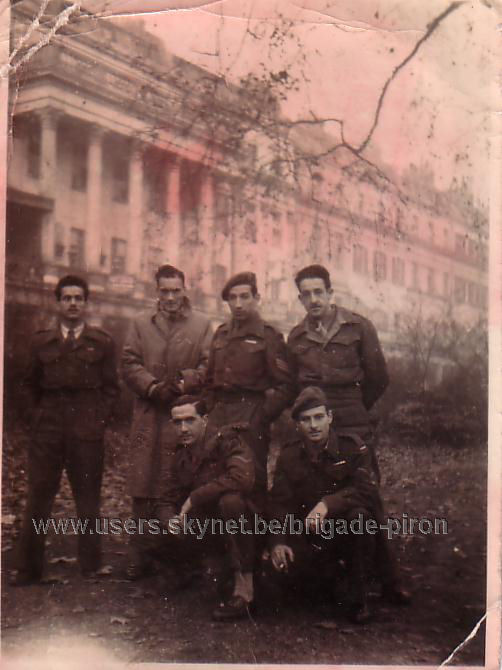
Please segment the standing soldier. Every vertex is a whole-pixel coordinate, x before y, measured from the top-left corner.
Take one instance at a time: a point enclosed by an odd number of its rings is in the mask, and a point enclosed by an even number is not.
[[[300,300],[307,313],[306,318],[291,331],[288,338],[288,348],[292,367],[295,374],[299,390],[311,385],[321,388],[325,393],[337,427],[342,430],[360,435],[370,449],[375,472],[379,474],[370,421],[369,410],[383,393],[389,382],[384,358],[375,328],[368,319],[331,303],[332,291],[329,272],[322,265],[311,265],[300,270],[295,278]]]
[[[96,520],[99,516],[100,498],[104,459],[104,430],[114,402],[119,393],[114,342],[107,333],[86,323],[84,319],[89,292],[87,282],[80,277],[68,275],[59,281],[55,290],[59,312],[58,327],[37,332],[32,343],[28,370],[22,385],[28,394],[32,434],[28,457],[28,497],[20,540],[18,570],[14,584],[20,586],[38,582],[42,577],[45,534],[36,532],[35,523],[48,518],[60,483],[62,472],[66,470],[76,504],[78,517],[87,527],[87,531],[78,535],[78,555],[81,571],[84,576],[91,576],[99,569],[101,561],[100,536],[96,531]]]
[[[155,276],[158,300],[156,308],[141,315],[132,323],[122,354],[122,371],[125,382],[135,395],[135,401],[130,439],[131,450],[129,482],[134,518],[151,518],[161,490],[160,472],[167,469],[166,460],[172,457],[176,442],[170,421],[171,404],[182,394],[192,394],[200,391],[205,375],[212,332],[209,320],[200,314],[194,312],[186,295],[184,272],[168,264],[160,266]],[[145,542],[140,534],[133,534],[130,539],[128,565],[126,569],[127,577],[132,580],[141,578],[148,567],[145,557]]]
[[[283,337],[276,329],[261,319],[258,313],[259,297],[255,273],[243,272],[230,278],[222,290],[222,299],[228,302],[232,318],[220,326],[215,333],[211,346],[207,379],[209,412],[208,431],[216,431],[222,426],[236,422],[247,422],[251,426],[246,437],[257,459],[257,479],[266,491],[266,470],[270,423],[277,418],[294,397],[293,381],[287,362],[287,352]]]

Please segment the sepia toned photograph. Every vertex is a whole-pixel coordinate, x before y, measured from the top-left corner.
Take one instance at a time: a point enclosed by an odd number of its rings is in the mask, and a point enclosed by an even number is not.
[[[1,581],[1,656],[6,668],[113,668],[144,664],[319,665],[500,667],[501,633],[500,286],[500,147],[497,111],[500,107],[500,1],[338,0],[220,0],[206,4],[195,0],[21,0],[1,3],[5,217]]]

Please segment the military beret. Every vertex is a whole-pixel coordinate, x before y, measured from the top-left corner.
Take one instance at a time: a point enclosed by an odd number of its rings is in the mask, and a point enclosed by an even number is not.
[[[319,387],[309,386],[302,390],[296,399],[291,410],[291,415],[294,420],[297,420],[300,413],[307,410],[322,406],[328,407],[327,399],[324,393]]]
[[[251,288],[254,296],[257,292],[257,281],[255,273],[247,271],[239,273],[229,278],[224,287],[221,294],[223,300],[227,301],[229,296],[229,291],[234,287],[240,285],[249,285]]]

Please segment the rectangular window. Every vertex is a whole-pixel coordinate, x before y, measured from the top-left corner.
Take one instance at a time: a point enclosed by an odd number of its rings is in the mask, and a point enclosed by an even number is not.
[[[427,272],[427,291],[430,295],[434,295],[435,293],[435,275],[434,270],[433,270],[429,268]]]
[[[454,288],[454,295],[456,304],[461,304],[465,303],[466,299],[466,281],[459,277],[455,277]]]
[[[88,177],[87,170],[87,146],[82,143],[77,143],[72,146],[71,161],[71,189],[75,191],[85,192],[87,188],[87,181]]]
[[[213,268],[212,279],[213,289],[213,293],[219,296],[222,289],[226,281],[227,272],[225,266],[220,264],[216,264]]]
[[[277,279],[273,279],[272,281],[271,279],[270,299],[274,301],[279,301],[280,297],[280,286],[281,282]]]
[[[40,137],[40,124],[33,122],[27,125],[27,174],[34,179],[39,179],[40,175],[41,152]]]
[[[465,255],[466,247],[466,236],[457,233],[455,236],[455,252],[459,255]]]
[[[162,261],[162,249],[151,245],[148,249],[148,255],[147,266],[148,276],[153,278]]]
[[[336,232],[334,235],[334,240],[335,250],[334,248],[336,266],[339,270],[343,268],[343,248],[344,242],[342,233]]]
[[[129,163],[118,156],[114,156],[112,164],[112,201],[119,203],[127,203],[129,199]]]
[[[488,292],[486,286],[481,285],[480,288],[480,306],[484,309],[488,308],[487,307],[487,296]]]
[[[392,257],[392,282],[397,285],[403,286],[405,283],[405,264],[402,259],[397,257]]]
[[[361,245],[358,244],[354,245],[353,268],[354,272],[361,274],[368,274],[368,256],[366,248]]]
[[[375,251],[373,258],[373,265],[374,277],[375,281],[385,281],[387,274],[387,262],[386,256],[383,252]]]
[[[414,261],[412,264],[412,287],[417,290],[420,290],[420,285],[419,268],[418,264]]]
[[[224,189],[221,188],[216,190],[215,197],[215,226],[216,230],[224,235],[228,235],[230,230],[232,203],[231,195]]]
[[[71,268],[83,268],[85,264],[85,231],[75,228],[71,228],[70,233],[69,263]]]
[[[127,243],[125,240],[117,238],[112,238],[111,243],[111,272],[115,274],[124,274],[126,270]]]
[[[449,273],[445,272],[443,274],[443,296],[445,297],[449,297],[450,293]]]

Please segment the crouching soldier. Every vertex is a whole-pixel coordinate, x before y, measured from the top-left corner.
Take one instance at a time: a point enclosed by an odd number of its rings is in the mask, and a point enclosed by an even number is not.
[[[223,427],[211,439],[206,439],[207,419],[203,402],[192,396],[182,396],[172,406],[171,415],[178,442],[175,454],[166,477],[164,493],[156,509],[156,514],[163,528],[170,531],[169,535],[162,535],[166,540],[170,564],[177,553],[201,552],[202,545],[200,541],[194,542],[195,536],[188,532],[189,520],[198,519],[197,529],[206,528],[208,536],[213,526],[205,520],[215,520],[214,528],[219,534],[224,529],[224,539],[233,574],[233,591],[231,597],[214,610],[213,619],[220,621],[229,621],[247,617],[253,598],[253,574],[255,559],[255,540],[251,528],[251,513],[261,504],[256,495],[257,468],[253,454],[241,435],[247,429],[246,425],[235,424]]]
[[[273,568],[280,573],[288,572],[291,580],[307,566],[312,567],[321,556],[328,561],[328,574],[333,575],[341,544],[345,546],[348,564],[349,610],[351,619],[357,623],[365,623],[370,617],[366,596],[367,560],[373,553],[373,533],[377,533],[379,524],[383,521],[383,508],[370,453],[360,437],[349,433],[336,433],[331,428],[333,418],[323,391],[316,387],[307,387],[299,395],[292,408],[292,418],[296,421],[300,437],[284,446],[278,460],[268,506],[269,519],[279,519],[290,531],[289,535],[270,535],[270,554]],[[409,595],[399,587],[395,565],[387,565],[381,576],[384,595],[394,602],[404,604],[409,602]],[[302,533],[290,532],[295,523],[287,523],[288,514],[292,520],[302,520]],[[330,521],[330,530],[337,529],[344,534],[326,533]]]

